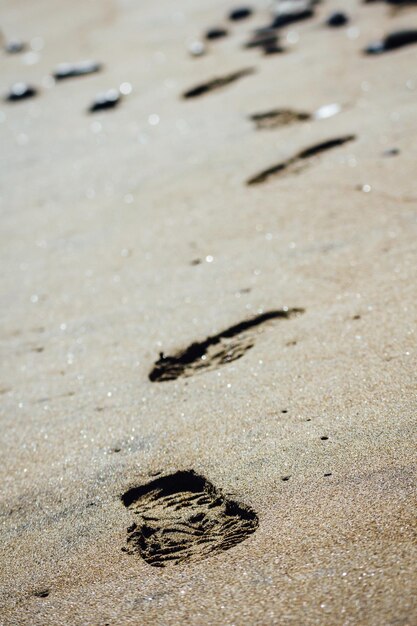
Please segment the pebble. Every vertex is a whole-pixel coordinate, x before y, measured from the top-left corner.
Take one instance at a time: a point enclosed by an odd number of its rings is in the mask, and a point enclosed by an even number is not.
[[[306,0],[279,0],[276,4],[274,12],[275,16],[271,25],[272,28],[280,28],[288,25],[294,22],[313,17],[314,13],[314,2]]]
[[[74,77],[82,76],[97,72],[101,70],[102,66],[101,64],[93,61],[87,60],[76,63],[62,63],[58,65],[53,75],[56,80],[61,80],[69,78]]]
[[[6,43],[5,48],[6,53],[11,54],[16,54],[24,51],[27,49],[27,45],[23,42],[20,40],[10,40],[10,41]]]
[[[365,54],[379,54],[406,46],[412,44],[417,43],[417,30],[403,30],[394,32],[386,36],[383,40],[371,43],[365,50]]]
[[[339,27],[343,26],[349,22],[349,18],[348,17],[345,13],[341,12],[333,12],[328,18],[326,22],[327,25],[331,27]]]
[[[222,38],[227,36],[229,32],[225,29],[220,27],[215,27],[207,30],[205,34],[205,38],[208,40],[214,40]]]
[[[262,49],[265,55],[270,55],[284,52],[284,48],[281,47],[277,41],[273,42],[269,42],[263,45],[262,44]]]
[[[93,113],[99,111],[111,109],[116,107],[120,101],[121,97],[119,91],[115,89],[111,89],[109,90],[98,94],[93,102],[89,108],[89,112]]]
[[[202,41],[196,40],[189,45],[188,49],[190,54],[195,57],[203,56],[204,55],[206,51],[206,47]]]
[[[315,111],[312,117],[317,120],[321,120],[329,118],[341,112],[341,105],[337,103],[333,103],[324,105]]]
[[[37,95],[37,90],[33,87],[25,83],[21,82],[16,82],[18,83],[13,84],[9,92],[6,97],[6,100],[11,102],[26,99]]]
[[[272,46],[277,45],[278,39],[276,32],[272,29],[263,29],[254,34],[255,35],[245,44],[245,48],[252,48],[259,47],[263,48]]]
[[[238,7],[234,9],[229,13],[229,20],[233,21],[237,21],[245,19],[251,16],[252,14],[252,9],[249,7]]]

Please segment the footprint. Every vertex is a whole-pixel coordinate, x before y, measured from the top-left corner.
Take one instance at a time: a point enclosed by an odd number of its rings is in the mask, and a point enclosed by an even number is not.
[[[196,86],[187,91],[183,94],[183,98],[187,99],[201,96],[210,92],[224,87],[244,77],[254,73],[254,68],[246,68],[239,71],[229,74],[225,76],[213,79],[210,81]]]
[[[300,112],[289,109],[277,109],[251,115],[250,118],[255,124],[258,130],[268,129],[272,129],[311,119],[311,114],[304,112]]]
[[[193,343],[187,348],[178,352],[171,356],[164,356],[162,352],[149,375],[150,382],[159,382],[175,380],[181,377],[189,377],[203,369],[213,369],[234,361],[240,358],[250,349],[254,346],[255,340],[254,336],[249,334],[248,331],[274,319],[288,319],[304,312],[304,309],[295,308],[270,311],[230,327],[215,335],[209,337],[203,341]]]
[[[302,165],[304,161],[308,161],[319,154],[326,151],[342,145],[355,139],[355,135],[348,135],[316,144],[299,152],[288,160],[271,167],[248,179],[247,184],[252,185],[263,183],[270,179],[287,171],[295,171]]]
[[[149,564],[156,567],[163,567],[184,562],[204,559],[210,555],[228,550],[244,540],[257,529],[259,522],[255,511],[247,505],[228,499],[212,484],[202,476],[192,470],[177,472],[154,480],[147,484],[130,489],[121,496],[123,504],[138,516],[138,521],[128,528],[128,554],[139,554]]]

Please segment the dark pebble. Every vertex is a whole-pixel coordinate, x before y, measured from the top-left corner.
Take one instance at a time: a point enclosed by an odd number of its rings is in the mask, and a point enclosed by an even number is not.
[[[416,43],[417,43],[417,30],[405,30],[403,31],[397,31],[386,36],[384,40],[372,43],[366,48],[365,52],[368,54],[380,54],[392,50]]]
[[[401,5],[413,4],[417,4],[417,0],[385,0],[386,3],[390,5],[400,6]]]
[[[19,40],[12,40],[5,44],[5,51],[9,54],[16,54],[25,51],[27,47],[25,43]]]
[[[112,89],[105,92],[98,94],[88,110],[92,113],[100,111],[111,109],[116,107],[120,101],[121,97],[119,92],[115,89]]]
[[[229,19],[232,21],[237,21],[245,19],[251,16],[252,14],[252,9],[248,7],[238,7],[230,12],[229,15]]]
[[[272,42],[274,43],[268,43],[262,46],[263,51],[265,55],[270,55],[284,52],[284,48],[283,48],[276,42]]]
[[[259,30],[245,45],[244,48],[252,48],[259,47],[264,48],[268,46],[272,46],[277,45],[278,41],[277,35],[275,31],[271,29]]]
[[[392,149],[388,149],[383,152],[383,156],[390,157],[399,155],[400,153],[399,149],[395,148],[390,148]]]
[[[343,26],[349,22],[349,18],[348,17],[345,13],[341,12],[333,12],[328,18],[326,22],[327,25],[331,27],[339,27]]]
[[[86,75],[100,71],[101,67],[102,67],[100,63],[95,62],[91,61],[82,61],[77,63],[61,63],[56,69],[53,75],[56,80],[61,80],[73,77],[77,77]]]
[[[310,18],[314,16],[314,12],[312,8],[308,8],[300,11],[288,12],[284,12],[277,15],[274,19],[271,25],[272,28],[281,28],[298,21],[301,21]]]
[[[212,28],[208,30],[207,30],[205,34],[205,38],[208,40],[214,40],[222,38],[227,36],[228,35],[228,31],[226,29],[222,28]]]
[[[12,102],[22,100],[33,97],[37,95],[37,90],[33,87],[27,84],[22,82],[18,82],[13,85],[10,90],[6,97],[6,100]]]

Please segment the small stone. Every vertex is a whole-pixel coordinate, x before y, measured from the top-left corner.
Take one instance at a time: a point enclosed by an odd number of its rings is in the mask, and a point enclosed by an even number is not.
[[[343,26],[349,22],[349,19],[347,15],[343,12],[333,12],[328,18],[326,22],[327,25],[331,27],[339,27]]]
[[[20,40],[10,40],[10,41],[6,43],[5,48],[6,53],[11,54],[16,54],[24,51],[27,49],[27,45],[23,42]]]
[[[259,47],[264,49],[270,46],[278,45],[278,38],[276,32],[272,29],[263,29],[259,31],[246,43],[244,47],[248,49],[253,48]]]
[[[219,27],[215,27],[208,30],[207,30],[205,34],[205,38],[208,40],[214,40],[226,37],[228,35],[228,31],[226,29]]]
[[[111,109],[116,107],[120,101],[121,97],[119,91],[115,89],[111,89],[109,90],[98,94],[88,110],[92,113],[99,111]]]
[[[403,47],[408,45],[417,43],[417,30],[405,30],[394,32],[388,35],[382,40],[371,43],[365,50],[365,54],[380,54],[385,52]]]
[[[203,56],[206,52],[206,48],[203,42],[198,40],[196,40],[190,44],[188,48],[191,55],[195,57]]]
[[[313,115],[314,119],[321,120],[329,118],[341,112],[341,105],[337,103],[330,104],[324,105],[315,111]]]
[[[252,14],[252,9],[249,7],[238,7],[234,9],[229,13],[229,20],[233,21],[237,21],[245,19],[251,16]]]
[[[6,100],[12,102],[21,100],[33,97],[37,95],[37,90],[33,87],[25,83],[21,82],[16,82],[18,83],[13,84],[9,92],[6,97]]]
[[[270,42],[268,43],[263,45],[262,48],[265,55],[270,55],[284,52],[284,48],[281,47],[278,43],[279,42]]]
[[[284,27],[292,23],[310,18],[314,16],[314,2],[311,0],[276,0],[274,14],[275,16],[271,25],[272,28],[279,28]]]
[[[101,70],[102,66],[101,64],[90,60],[88,60],[75,63],[62,63],[58,65],[53,75],[56,80],[61,80],[73,77],[77,77],[86,75],[97,72]]]

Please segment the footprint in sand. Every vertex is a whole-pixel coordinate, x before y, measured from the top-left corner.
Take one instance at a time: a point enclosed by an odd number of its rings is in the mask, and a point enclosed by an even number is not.
[[[304,309],[294,308],[269,311],[230,327],[215,335],[209,337],[203,341],[192,343],[188,348],[179,351],[171,356],[165,356],[161,353],[149,375],[150,382],[159,382],[175,380],[181,377],[188,377],[204,369],[214,369],[240,359],[255,343],[255,337],[249,331],[273,319],[289,319],[299,314],[304,313]]]
[[[177,472],[154,480],[147,484],[129,489],[121,498],[124,505],[136,515],[138,519],[128,530],[127,547],[126,551],[130,554],[139,554],[149,564],[156,567],[164,567],[190,561],[203,559],[211,555],[228,550],[244,540],[257,529],[259,521],[255,512],[251,507],[227,498],[215,486],[202,476],[192,470]]]

